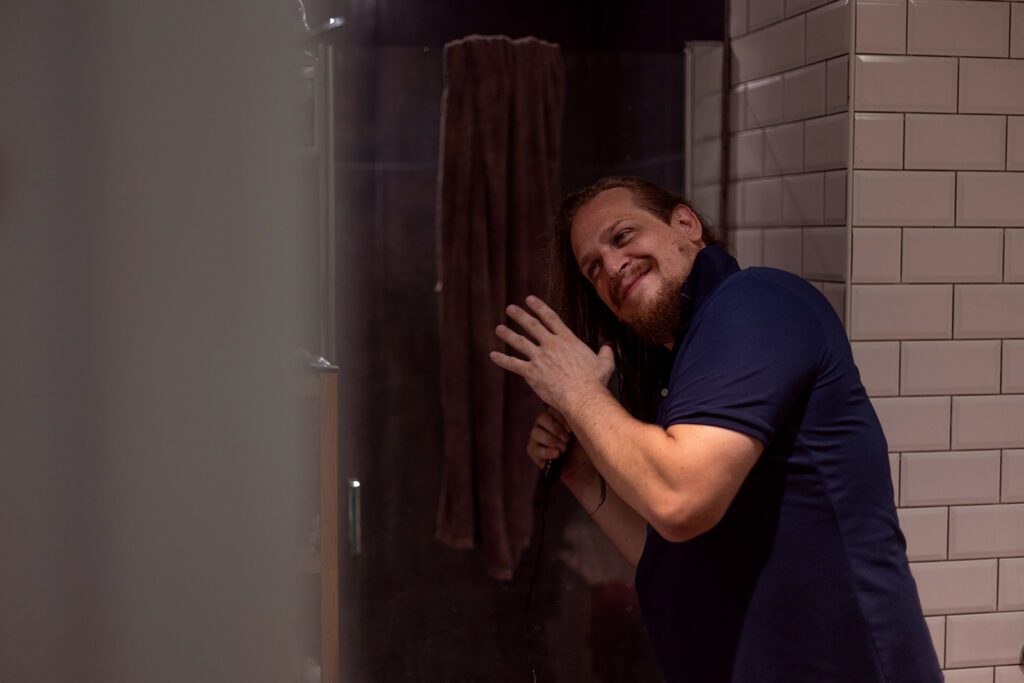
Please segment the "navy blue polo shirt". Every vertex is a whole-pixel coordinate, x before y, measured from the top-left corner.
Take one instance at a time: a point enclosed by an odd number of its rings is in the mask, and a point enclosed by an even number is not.
[[[685,312],[667,388],[656,422],[663,427],[687,423],[719,426],[755,437],[766,447],[722,519],[713,529],[689,541],[672,544],[650,529],[636,576],[636,589],[659,663],[670,683],[809,683],[940,682],[942,677],[909,568],[894,503],[885,436],[861,383],[842,324],[823,295],[805,280],[771,267],[740,270],[735,260],[717,245],[701,249],[681,293]]]

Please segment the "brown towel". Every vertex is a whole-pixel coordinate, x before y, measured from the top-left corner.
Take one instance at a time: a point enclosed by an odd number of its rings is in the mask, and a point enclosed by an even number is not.
[[[558,46],[534,39],[472,36],[446,44],[437,216],[444,449],[444,465],[435,537],[453,548],[480,548],[490,575],[508,580],[529,540],[532,523],[532,500],[538,472],[524,452],[529,430],[541,404],[523,380],[494,366],[487,353],[503,346],[494,333],[508,303],[522,303],[528,293],[545,294],[545,251],[558,191],[562,116],[564,107],[564,67]]]

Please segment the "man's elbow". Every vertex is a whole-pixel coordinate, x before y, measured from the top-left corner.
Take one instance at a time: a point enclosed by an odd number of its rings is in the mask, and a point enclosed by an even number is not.
[[[666,540],[672,542],[681,542],[691,540],[712,529],[719,523],[724,515],[725,510],[713,505],[682,501],[677,499],[658,506],[652,513],[651,526]]]

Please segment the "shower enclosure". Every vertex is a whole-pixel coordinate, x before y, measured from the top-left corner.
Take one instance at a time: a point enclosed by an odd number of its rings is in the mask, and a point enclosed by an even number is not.
[[[420,23],[442,25],[431,34],[404,38],[388,28],[386,11],[347,14],[345,25],[326,40],[331,46],[334,217],[331,249],[333,338],[325,341],[325,354],[339,367],[339,474],[342,485],[340,592],[341,681],[529,681],[531,662],[541,681],[636,681],[660,679],[631,587],[632,571],[564,489],[553,490],[544,521],[546,532],[530,608],[524,616],[532,566],[537,559],[536,534],[510,582],[491,580],[473,551],[452,550],[433,539],[442,462],[435,205],[443,81],[443,42],[472,32],[535,36],[561,44],[567,73],[561,180],[563,194],[608,174],[637,174],[680,192],[687,186],[687,45],[694,39],[721,38],[721,13],[703,21],[712,33],[649,37],[639,27],[664,23],[668,17],[640,17],[621,25],[608,23],[608,9],[596,12],[594,39],[580,40],[580,32],[532,31],[522,27],[533,7],[520,8],[507,29],[477,18],[480,27],[424,14]],[[714,217],[720,207],[707,181],[720,177],[721,153],[697,162],[705,168],[694,174],[707,205],[697,208]],[[349,480],[359,480],[358,498],[354,489],[344,490]],[[414,11],[404,24],[417,24]]]

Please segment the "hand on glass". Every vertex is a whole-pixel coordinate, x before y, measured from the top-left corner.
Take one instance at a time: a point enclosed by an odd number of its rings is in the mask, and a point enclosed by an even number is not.
[[[604,388],[614,371],[614,357],[610,346],[602,346],[599,352],[595,353],[567,327],[550,307],[534,295],[525,300],[531,311],[512,305],[506,308],[507,315],[526,333],[521,335],[503,324],[496,327],[496,335],[524,358],[517,357],[498,352],[490,352],[490,358],[497,366],[522,376],[543,402],[565,415],[574,397],[598,387]]]

